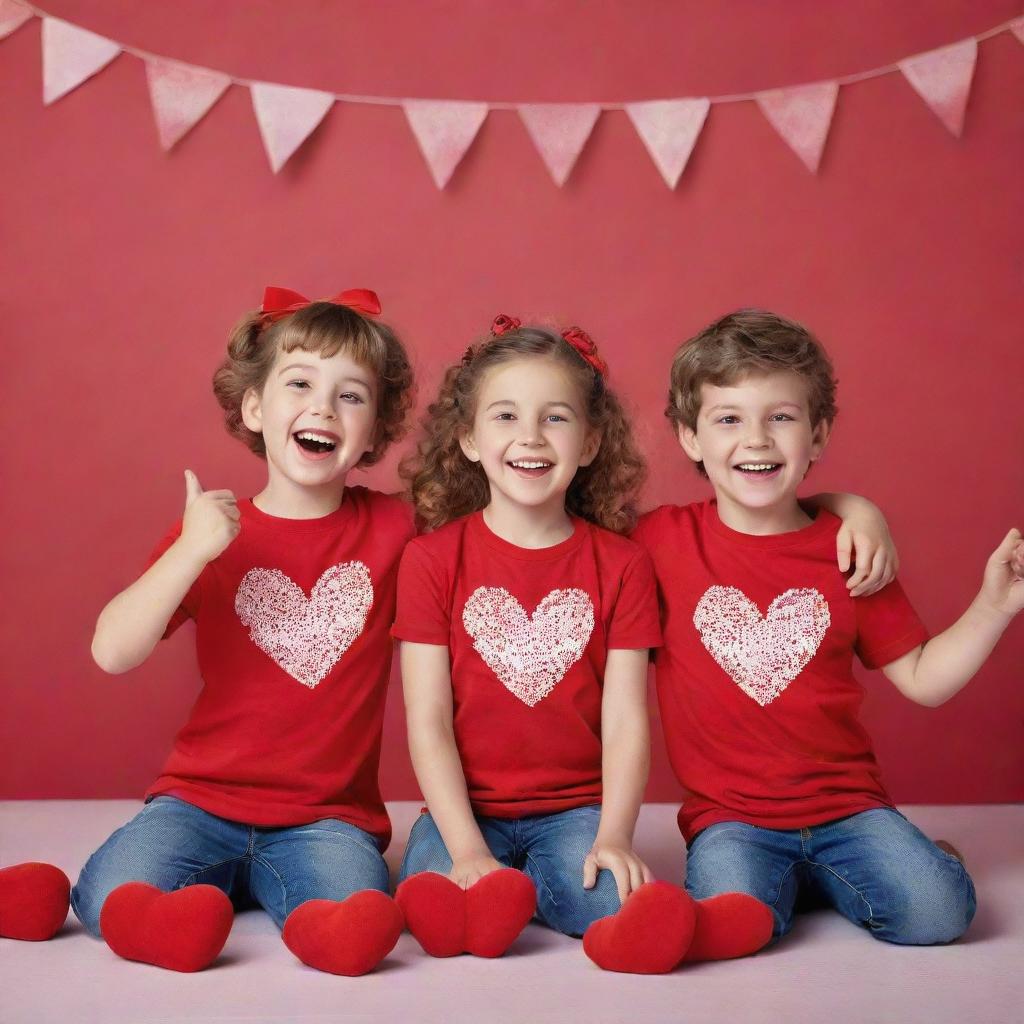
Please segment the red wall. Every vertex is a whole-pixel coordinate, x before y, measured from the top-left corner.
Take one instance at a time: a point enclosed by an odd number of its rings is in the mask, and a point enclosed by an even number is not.
[[[140,61],[126,55],[50,109],[42,108],[38,21],[0,43],[4,247],[0,251],[4,353],[0,797],[137,796],[158,769],[199,685],[188,627],[131,675],[107,678],[88,658],[92,627],[100,607],[137,573],[146,553],[183,506],[182,468],[193,467],[203,483],[250,495],[261,485],[261,464],[223,432],[208,383],[232,322],[272,282],[320,296],[348,286],[373,286],[414,350],[425,396],[440,370],[501,311],[583,322],[607,354],[654,466],[647,502],[696,500],[705,490],[672,442],[660,414],[672,349],[715,315],[742,304],[762,304],[812,324],[831,350],[841,379],[838,431],[813,486],[867,493],[887,510],[901,549],[904,582],[931,628],[946,626],[975,593],[984,560],[1012,523],[1024,524],[1021,190],[1023,46],[1007,33],[982,44],[963,140],[954,140],[898,74],[843,89],[819,177],[811,177],[751,103],[715,107],[677,191],[668,191],[623,112],[604,114],[566,189],[555,189],[515,114],[493,112],[446,192],[437,192],[399,108],[339,106],[278,177],[269,172],[246,91],[235,87],[171,155],[159,150]],[[729,93],[853,73],[978,33],[1019,13],[1017,0],[961,2],[649,2],[390,0],[386,2],[49,0],[52,13],[130,45],[253,78],[365,94],[528,100],[611,100]],[[893,793],[900,801],[975,802],[1021,799],[1024,625],[1018,621],[968,690],[935,712],[910,705],[878,674],[865,673],[867,718]],[[397,686],[388,710],[383,785],[388,799],[414,796]],[[649,797],[669,801],[678,793],[658,739]],[[393,488],[394,457],[367,478]]]

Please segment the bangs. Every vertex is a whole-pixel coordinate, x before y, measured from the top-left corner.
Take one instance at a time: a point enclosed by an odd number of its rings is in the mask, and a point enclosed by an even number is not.
[[[383,378],[387,362],[387,341],[379,327],[359,314],[346,307],[327,302],[315,302],[291,315],[279,325],[276,341],[280,352],[290,353],[298,349],[329,359],[343,350],[356,362],[375,373],[379,379]]]

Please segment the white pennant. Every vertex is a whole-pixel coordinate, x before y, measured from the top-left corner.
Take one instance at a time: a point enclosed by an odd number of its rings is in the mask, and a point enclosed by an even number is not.
[[[831,81],[766,91],[755,95],[756,102],[767,119],[812,173],[816,173],[824,148],[834,111],[839,88],[837,82]]]
[[[1013,33],[1021,43],[1024,43],[1024,17],[1016,19],[1010,23],[1010,28]]]
[[[699,99],[665,100],[629,104],[624,108],[669,188],[674,189],[686,165],[703,126],[710,107],[710,100]]]
[[[518,107],[518,111],[530,136],[549,170],[556,184],[560,187],[565,183],[591,132],[601,111],[600,104],[527,104]]]
[[[148,87],[161,145],[164,150],[169,150],[202,119],[231,84],[231,78],[222,73],[160,58],[148,58],[145,63]]]
[[[487,103],[452,101],[407,100],[401,104],[438,189],[443,189],[475,138],[488,113]]]
[[[899,67],[906,79],[953,135],[959,137],[962,132],[965,112],[977,55],[977,41],[971,38],[900,62]]]
[[[264,83],[254,83],[251,87],[253,105],[259,128],[273,170],[276,174],[320,123],[336,99],[333,94],[307,89]]]
[[[42,32],[43,78],[44,104],[50,104],[75,88],[110,63],[122,51],[117,43],[56,18],[44,17]]]
[[[32,12],[11,0],[0,0],[0,39],[6,38],[32,17]]]

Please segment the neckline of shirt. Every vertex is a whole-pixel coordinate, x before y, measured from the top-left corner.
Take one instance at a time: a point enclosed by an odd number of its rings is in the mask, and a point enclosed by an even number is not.
[[[525,561],[548,561],[560,558],[578,547],[583,541],[586,535],[586,522],[578,517],[570,516],[573,532],[568,538],[554,545],[541,548],[527,548],[516,545],[495,534],[485,522],[482,510],[471,514],[468,527],[487,546],[505,556]]]
[[[733,544],[764,549],[783,548],[804,543],[830,531],[838,519],[825,509],[818,509],[814,519],[811,523],[797,530],[778,534],[754,535],[735,530],[724,523],[719,516],[716,499],[710,499],[705,504],[706,523],[711,531]]]
[[[356,514],[357,499],[351,489],[346,488],[341,503],[337,509],[327,515],[310,519],[297,519],[275,516],[260,510],[253,502],[252,498],[243,499],[238,502],[243,521],[277,531],[293,534],[313,534],[336,531]]]

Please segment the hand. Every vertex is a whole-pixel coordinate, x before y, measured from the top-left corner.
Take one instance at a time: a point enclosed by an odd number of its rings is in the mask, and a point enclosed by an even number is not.
[[[895,578],[899,565],[898,555],[886,521],[880,510],[871,502],[861,498],[862,504],[857,506],[860,510],[844,518],[837,536],[837,560],[840,571],[845,574],[851,569],[851,561],[856,567],[846,584],[851,597],[867,596],[876,592],[887,585]]]
[[[594,845],[584,861],[583,870],[583,889],[592,889],[596,883],[599,870],[604,869],[611,871],[615,879],[620,902],[624,902],[629,894],[645,883],[653,880],[653,876],[646,864],[634,853],[631,846],[595,841]]]
[[[1024,609],[1024,579],[1017,573],[1023,569],[1024,555],[1022,533],[1016,529],[1011,529],[1002,542],[986,563],[980,597],[993,610],[1003,615],[1012,616]]]
[[[185,470],[186,501],[180,542],[187,546],[205,565],[220,555],[240,533],[240,514],[234,494],[228,490],[203,491],[197,478],[191,470]]]
[[[467,889],[480,879],[491,872],[503,869],[507,866],[494,859],[489,853],[469,857],[454,861],[449,878],[462,889]]]

